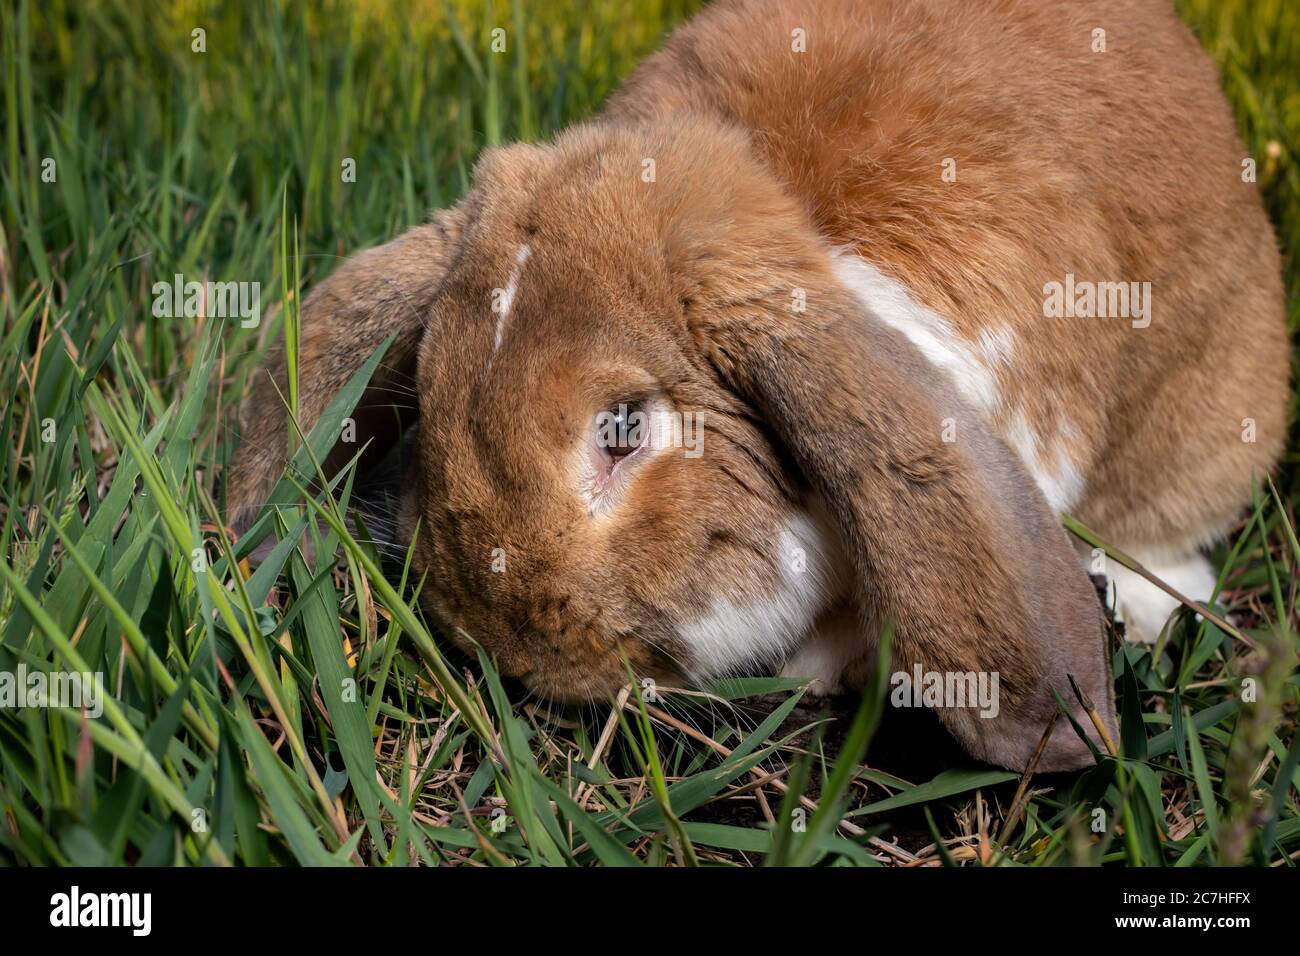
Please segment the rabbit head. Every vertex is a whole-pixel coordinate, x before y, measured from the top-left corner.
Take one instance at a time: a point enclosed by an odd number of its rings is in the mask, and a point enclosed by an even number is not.
[[[583,700],[607,694],[634,673],[667,682],[777,669],[835,602],[850,600],[861,614],[863,659],[886,618],[896,626],[896,657],[903,670],[998,673],[1003,700],[997,720],[947,708],[939,713],[971,752],[1006,765],[1027,761],[1073,676],[1113,722],[1100,606],[1051,511],[1016,459],[904,337],[878,321],[836,276],[835,260],[799,205],[755,158],[745,137],[718,124],[682,119],[652,124],[589,124],[543,146],[517,145],[485,153],[465,200],[389,244],[357,255],[321,284],[303,304],[300,409],[306,426],[384,338],[395,340],[356,417],[361,424],[405,390],[419,413],[413,457],[402,483],[398,525],[403,540],[412,540],[423,605],[455,642],[479,642],[506,672],[547,697]],[[278,478],[284,457],[283,358],[277,358],[248,399],[244,443],[231,474],[231,507],[246,524]],[[1078,766],[1090,752],[1068,727],[1054,735],[1046,763]],[[958,415],[963,440],[945,442],[943,420]],[[358,437],[387,441],[378,425]]]

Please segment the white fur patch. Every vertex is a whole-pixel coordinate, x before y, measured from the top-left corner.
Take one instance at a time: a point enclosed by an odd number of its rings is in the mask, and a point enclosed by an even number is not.
[[[1003,433],[1003,438],[1017,453],[1054,511],[1068,511],[1082,496],[1085,484],[1082,476],[1072,461],[1064,444],[1058,442],[1049,457],[1040,446],[1037,437],[1022,411],[1012,416],[1010,425]],[[1069,434],[1073,428],[1067,424],[1064,430]]]
[[[983,363],[990,368],[1009,364],[1014,348],[1014,336],[1011,330],[1005,327],[980,330],[978,344]]]
[[[1169,617],[1179,605],[1178,601],[1139,575],[1112,562],[1107,569],[1108,588],[1118,618],[1126,623],[1129,639],[1150,643],[1155,642]],[[1217,578],[1208,560],[1199,554],[1178,558],[1144,556],[1139,553],[1132,556],[1152,574],[1189,599],[1203,603],[1208,601],[1217,583]]]
[[[833,694],[842,690],[842,676],[847,666],[862,656],[869,646],[855,612],[846,612],[820,622],[788,659],[780,672],[783,677],[804,678],[810,680],[809,692],[812,696]]]
[[[768,599],[741,604],[716,596],[707,615],[678,627],[679,635],[691,652],[693,680],[702,680],[736,674],[754,673],[786,658],[801,642],[840,590],[845,562],[836,558],[833,534],[824,524],[825,519],[808,512],[797,512],[780,535],[778,561],[781,578],[776,594]]]
[[[871,314],[906,337],[930,363],[948,374],[961,394],[979,410],[1017,454],[1055,512],[1069,510],[1083,495],[1084,481],[1063,443],[1054,442],[1050,454],[1043,448],[1038,435],[1022,411],[1015,410],[1006,426],[999,429],[997,413],[1006,402],[997,385],[996,369],[1011,366],[1016,340],[1010,327],[983,328],[974,343],[961,336],[949,322],[917,301],[903,284],[851,252],[839,249],[832,253],[833,270],[841,283],[858,297]]]
[[[840,251],[832,255],[836,277],[865,304],[877,318],[909,339],[927,361],[948,373],[964,397],[989,417],[998,408],[1001,398],[993,372],[981,352],[994,354],[996,361],[1005,361],[1011,350],[1010,332],[1004,330],[1001,338],[991,332],[987,347],[981,350],[959,335],[947,320],[917,302],[905,286],[858,256]]]
[[[494,345],[494,354],[500,348],[508,322],[512,306],[517,290],[519,277],[523,267],[530,253],[530,248],[529,244],[522,244],[516,252],[514,267],[508,279],[500,300]]]

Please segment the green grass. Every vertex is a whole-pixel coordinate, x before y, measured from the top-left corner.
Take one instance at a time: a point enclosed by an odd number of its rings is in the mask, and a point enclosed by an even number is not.
[[[6,3],[3,7],[0,396],[0,670],[99,671],[110,695],[98,720],[61,708],[0,709],[0,862],[27,864],[761,864],[1291,864],[1300,854],[1296,714],[1297,543],[1291,518],[1300,495],[1295,448],[1216,558],[1240,636],[1180,614],[1161,645],[1115,649],[1124,754],[1076,776],[1033,779],[1021,800],[1017,775],[970,764],[923,725],[939,753],[927,754],[887,726],[861,755],[879,720],[879,687],[842,710],[808,702],[789,681],[758,679],[582,710],[513,702],[489,666],[454,656],[409,600],[408,581],[381,576],[375,549],[343,532],[334,503],[309,506],[290,485],[278,519],[291,543],[248,576],[221,530],[220,484],[236,405],[280,319],[249,329],[215,319],[154,319],[150,286],[175,274],[262,283],[264,314],[278,316],[346,253],[391,236],[462,193],[476,152],[493,142],[544,136],[587,114],[696,2],[588,3],[480,3],[253,5],[173,2],[144,15],[126,1]],[[1184,0],[1179,6],[1219,63],[1285,249],[1300,250],[1300,6],[1281,0]],[[1300,268],[1287,257],[1292,331],[1300,327]],[[488,32],[507,29],[507,52],[489,53]],[[193,28],[206,28],[207,53],[191,52]],[[341,182],[343,159],[356,160],[356,183]],[[1260,692],[1243,703],[1242,678],[1254,676]],[[311,558],[343,548],[339,565]]]

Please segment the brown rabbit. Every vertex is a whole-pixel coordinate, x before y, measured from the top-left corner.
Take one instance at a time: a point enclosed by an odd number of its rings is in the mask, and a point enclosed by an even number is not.
[[[373,405],[391,404],[392,390],[413,380],[419,425],[399,512],[403,541],[415,536],[423,605],[455,641],[466,632],[531,689],[568,700],[601,696],[625,681],[624,656],[638,673],[664,680],[779,671],[817,678],[825,688],[862,679],[883,621],[896,623],[895,664],[906,675],[995,675],[999,701],[995,715],[943,698],[937,712],[972,755],[1013,768],[1025,765],[1074,676],[1113,730],[1113,701],[1100,604],[1056,513],[1066,510],[1194,599],[1210,599],[1215,576],[1197,549],[1224,532],[1283,447],[1289,362],[1277,252],[1211,64],[1167,4],[1108,0],[1070,3],[914,0],[727,0],[685,25],[629,79],[602,114],[546,143],[488,150],[477,165],[470,194],[427,224],[345,263],[306,299],[303,315],[301,418],[307,427],[385,337],[397,336],[372,387]],[[230,477],[230,505],[245,525],[265,500],[285,464],[284,360],[275,357],[248,400],[244,438]],[[1133,633],[1152,636],[1174,605],[1143,580],[1117,572],[1117,599]],[[1040,768],[1075,768],[1094,759],[1076,732],[1060,720]]]

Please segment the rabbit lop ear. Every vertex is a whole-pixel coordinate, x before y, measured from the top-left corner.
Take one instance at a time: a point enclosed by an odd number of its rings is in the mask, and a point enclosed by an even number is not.
[[[960,394],[946,373],[930,364],[907,338],[887,325],[835,277],[834,269],[805,258],[798,282],[758,282],[759,296],[714,310],[697,334],[724,381],[757,409],[810,485],[823,498],[843,537],[867,625],[874,635],[886,618],[895,625],[895,662],[911,681],[917,671],[943,679],[945,688],[982,676],[996,690],[995,705],[935,706],[940,718],[970,754],[991,763],[1018,769],[1027,765],[1058,707],[1052,689],[1070,703],[1075,718],[1104,753],[1092,722],[1074,700],[1070,678],[1089,696],[1115,740],[1114,702],[1101,611],[1094,589],[1055,515],[1021,463]],[[1093,763],[1092,752],[1062,716],[1037,766],[1042,770],[1074,769]],[[805,311],[792,315],[785,286],[805,289]]]
[[[462,222],[458,209],[437,212],[428,223],[411,229],[394,240],[352,256],[306,297],[300,313],[299,382],[299,424],[307,434],[341,389],[390,335],[394,338],[352,415],[357,431],[379,451],[397,439],[400,409],[415,408],[416,357],[430,305],[454,256]],[[241,410],[241,440],[228,474],[227,505],[232,524],[242,531],[252,524],[276,484],[288,459],[287,369],[283,346],[269,353],[265,366],[254,373],[253,387]],[[325,463],[327,475],[346,464],[364,439],[358,438],[357,444],[337,447]]]

